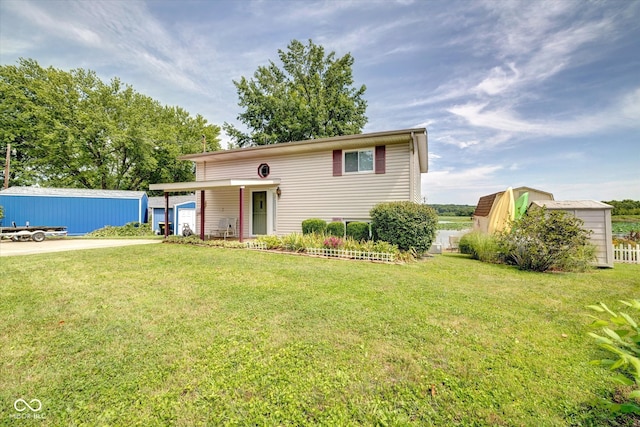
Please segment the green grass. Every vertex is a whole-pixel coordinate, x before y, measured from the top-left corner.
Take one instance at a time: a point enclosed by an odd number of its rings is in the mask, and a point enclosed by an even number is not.
[[[179,425],[493,425],[524,426],[607,425],[607,413],[593,403],[599,397],[610,397],[615,388],[607,371],[588,362],[605,356],[587,336],[590,312],[584,306],[602,301],[617,309],[619,299],[637,298],[640,266],[624,265],[583,274],[537,274],[474,261],[460,255],[444,255],[412,264],[394,265],[321,259],[293,255],[163,244],[3,258],[0,302],[0,425],[16,422],[13,404],[17,398],[41,400],[43,419],[31,420],[32,425]]]

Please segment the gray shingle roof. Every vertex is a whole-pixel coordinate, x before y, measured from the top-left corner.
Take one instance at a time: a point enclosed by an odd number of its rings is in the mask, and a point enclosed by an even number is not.
[[[613,206],[597,201],[591,200],[571,200],[561,201],[543,200],[541,201],[533,201],[532,204],[540,207],[544,206],[548,209],[602,209],[604,208],[612,210]]]
[[[172,207],[178,204],[189,202],[196,202],[196,195],[187,195],[185,196],[169,196],[169,206]],[[163,195],[158,197],[149,197],[148,206],[150,208],[164,208],[165,204]]]

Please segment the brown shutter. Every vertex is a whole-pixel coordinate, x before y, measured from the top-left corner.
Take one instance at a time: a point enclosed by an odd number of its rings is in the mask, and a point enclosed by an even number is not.
[[[384,174],[386,165],[386,150],[384,145],[375,147],[375,174]]]
[[[333,150],[333,176],[341,176],[342,174],[342,150]]]

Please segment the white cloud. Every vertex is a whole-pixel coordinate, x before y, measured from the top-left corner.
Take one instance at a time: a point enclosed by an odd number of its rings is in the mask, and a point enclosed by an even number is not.
[[[640,87],[618,100],[610,106],[599,111],[581,114],[565,120],[547,119],[528,120],[520,117],[514,109],[499,107],[491,108],[488,103],[480,103],[470,102],[466,104],[454,106],[448,109],[449,112],[464,119],[471,125],[490,129],[518,134],[528,134],[544,136],[576,136],[595,133],[618,127],[635,128],[640,128]]]
[[[553,189],[554,197],[558,200],[595,200],[599,201],[633,199],[634,200],[640,200],[640,186],[637,179],[624,179],[620,180],[607,180],[587,183],[583,182],[569,182],[553,183]]]
[[[488,165],[468,169],[458,170],[439,170],[431,171],[422,177],[422,182],[432,188],[436,187],[439,189],[476,189],[479,187],[484,187],[491,184],[491,180],[496,172],[504,168],[499,165]]]
[[[22,2],[7,2],[6,7],[13,12],[25,18],[28,18],[32,23],[45,30],[53,36],[74,40],[84,45],[96,47],[100,45],[101,40],[100,36],[89,27],[88,23],[84,22],[74,22],[73,17],[67,17],[60,13],[54,15],[32,2],[24,1]]]
[[[509,63],[507,66],[508,70],[506,70],[502,67],[494,67],[486,78],[476,86],[475,91],[479,92],[483,92],[489,95],[496,95],[506,90],[515,83],[519,81],[521,74],[513,63]]]
[[[423,175],[421,183],[422,192],[422,196],[427,198],[427,203],[458,203],[463,204],[472,203],[476,203],[478,198],[484,195],[492,193],[503,187],[500,185],[496,185],[496,173],[504,168],[499,165],[487,165],[468,169],[460,170],[435,170]]]

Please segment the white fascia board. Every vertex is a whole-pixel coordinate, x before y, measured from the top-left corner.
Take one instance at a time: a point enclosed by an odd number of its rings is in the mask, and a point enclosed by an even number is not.
[[[274,186],[280,184],[280,179],[268,179],[247,178],[243,179],[227,179],[208,181],[182,182],[178,183],[168,183],[150,184],[149,189],[152,190],[160,190],[166,192],[174,192],[191,191],[204,190],[223,187],[261,186]]]

